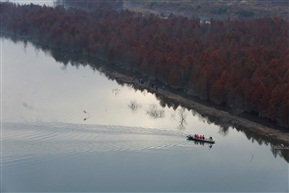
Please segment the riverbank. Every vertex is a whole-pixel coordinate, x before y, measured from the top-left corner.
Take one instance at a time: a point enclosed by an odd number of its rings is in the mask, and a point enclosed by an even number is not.
[[[102,61],[106,64],[103,64],[104,70],[107,76],[114,79],[118,82],[132,85],[138,89],[145,89],[152,93],[154,93],[158,96],[165,99],[176,103],[182,106],[195,111],[205,117],[209,117],[210,116],[221,120],[224,124],[231,125],[237,128],[242,128],[242,130],[246,130],[257,134],[262,136],[269,141],[274,141],[274,145],[281,145],[279,144],[289,145],[289,133],[284,131],[277,130],[261,124],[255,122],[232,114],[223,110],[217,109],[214,107],[209,105],[205,105],[175,93],[167,89],[157,89],[150,87],[145,83],[141,83],[134,78],[126,75],[126,71],[120,67],[121,73],[115,70],[116,66],[114,65],[109,67],[106,65],[110,62],[106,60],[97,56],[91,57],[91,58],[96,59],[97,58],[98,62]],[[70,53],[69,59],[71,57],[77,61],[78,56],[85,56],[86,59],[90,58],[88,55],[73,53],[75,52],[57,50],[57,53],[61,52],[65,52],[66,54]],[[32,41],[36,46],[38,41],[33,41],[28,38],[16,36],[18,37],[13,36],[16,38],[15,41],[20,37],[20,40]],[[62,60],[59,57],[58,60]],[[52,53],[53,58],[54,57]]]
[[[110,77],[121,83],[129,84],[134,86],[139,89],[145,89],[152,93],[159,95],[168,100],[173,101],[186,108],[195,110],[200,114],[206,116],[211,116],[216,117],[220,119],[225,123],[232,125],[236,127],[240,127],[251,132],[262,136],[265,138],[272,139],[278,143],[276,145],[280,144],[289,145],[289,133],[271,128],[268,127],[232,114],[228,112],[217,109],[213,107],[208,106],[199,103],[195,101],[174,93],[168,90],[161,89],[157,89],[150,87],[147,83],[142,83],[132,77],[125,75],[119,73],[115,71],[109,71],[108,73]]]

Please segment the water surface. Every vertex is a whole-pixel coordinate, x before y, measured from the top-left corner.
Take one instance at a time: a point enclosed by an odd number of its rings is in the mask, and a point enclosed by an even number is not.
[[[135,90],[129,85],[120,85],[114,80],[107,78],[104,68],[89,65],[85,62],[69,62],[70,54],[60,54],[62,59],[52,57],[49,51],[38,49],[29,43],[17,42],[1,38],[1,72],[2,96],[1,107],[2,111],[1,130],[1,187],[3,192],[148,192],[288,192],[288,154],[281,152],[272,152],[269,141],[245,131],[240,128],[235,128],[210,121],[193,111],[180,107],[170,107],[157,99],[155,95],[146,91]],[[185,135],[195,133],[213,137],[217,143],[212,146],[187,141]]]

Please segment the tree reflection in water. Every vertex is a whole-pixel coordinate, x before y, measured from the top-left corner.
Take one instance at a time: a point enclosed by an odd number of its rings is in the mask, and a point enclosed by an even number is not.
[[[179,110],[178,108],[178,113],[179,117],[180,121],[179,119],[179,124],[178,129],[182,130],[186,129],[186,125],[187,125],[186,119],[187,115],[185,111],[187,110],[184,108],[180,108]]]
[[[155,119],[162,118],[165,116],[165,111],[161,109],[159,109],[157,105],[153,104],[151,105],[150,105],[148,109],[147,108],[146,112],[150,117]]]
[[[136,111],[142,107],[142,106],[143,105],[139,104],[134,100],[130,101],[130,103],[128,105],[128,106],[131,110],[131,111],[135,113],[136,112],[138,112]]]
[[[115,88],[117,89],[112,89],[112,92],[115,96],[119,94],[120,90],[121,89],[119,89]]]
[[[228,135],[230,126],[228,125],[222,124],[224,125],[220,125],[219,132],[222,136],[227,136]]]

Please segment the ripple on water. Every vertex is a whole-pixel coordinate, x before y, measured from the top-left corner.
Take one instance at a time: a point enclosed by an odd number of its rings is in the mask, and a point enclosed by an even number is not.
[[[19,164],[41,160],[53,159],[69,155],[73,155],[81,153],[102,152],[129,151],[148,151],[171,148],[177,146],[187,146],[188,143],[185,139],[185,134],[178,131],[172,131],[154,128],[149,128],[107,125],[87,125],[77,124],[55,123],[3,123],[2,126],[2,151],[2,164],[4,165]]]

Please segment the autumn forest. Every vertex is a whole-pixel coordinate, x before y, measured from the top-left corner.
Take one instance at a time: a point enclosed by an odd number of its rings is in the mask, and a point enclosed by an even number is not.
[[[197,18],[190,19],[172,14],[168,17],[162,17],[154,15],[144,15],[126,10],[100,9],[90,12],[74,8],[66,9],[62,6],[52,7],[33,5],[19,5],[1,2],[0,6],[1,12],[1,32],[24,37],[41,44],[52,48],[76,52],[103,58],[119,67],[144,74],[155,78],[163,84],[175,89],[181,90],[187,94],[215,104],[233,109],[238,113],[246,112],[255,114],[262,119],[274,122],[284,128],[289,129],[289,20],[279,17],[254,18],[245,20],[233,19],[204,21]]]

